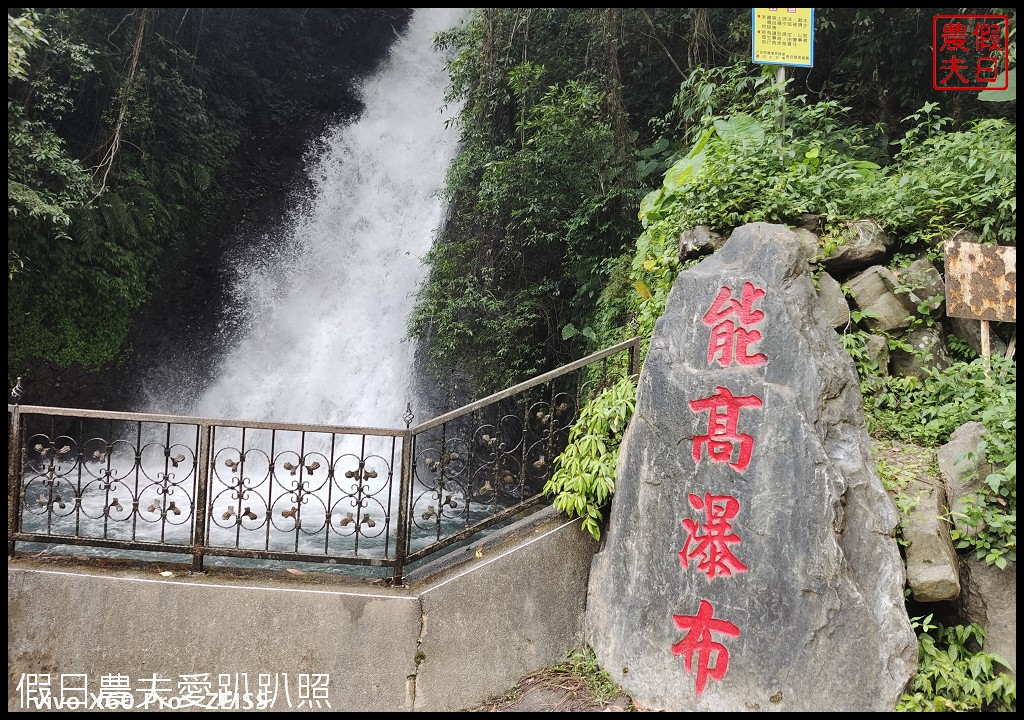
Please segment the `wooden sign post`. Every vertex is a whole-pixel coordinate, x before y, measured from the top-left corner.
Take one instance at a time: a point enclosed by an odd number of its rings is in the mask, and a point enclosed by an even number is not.
[[[987,359],[991,354],[989,322],[993,321],[1002,322],[1016,322],[1015,262],[1016,248],[1012,246],[1000,246],[952,240],[945,241],[945,279],[946,311],[948,316],[980,320],[982,355]],[[1014,336],[1008,344],[1006,358],[1012,357],[1015,344],[1015,330]]]

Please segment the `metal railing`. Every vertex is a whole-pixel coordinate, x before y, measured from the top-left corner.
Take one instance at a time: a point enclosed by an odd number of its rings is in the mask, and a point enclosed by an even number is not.
[[[208,556],[391,567],[393,583],[400,585],[407,567],[537,504],[581,404],[625,374],[635,375],[639,338],[634,338],[411,428],[394,429],[241,421],[136,413],[9,405],[8,555],[13,557],[18,542],[104,547],[124,550],[191,554],[193,570],[201,571]]]

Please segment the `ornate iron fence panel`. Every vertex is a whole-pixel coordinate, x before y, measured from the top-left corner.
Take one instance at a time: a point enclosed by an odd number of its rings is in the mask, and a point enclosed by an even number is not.
[[[495,394],[412,429],[411,489],[409,499],[406,562],[415,562],[463,540],[544,500],[543,488],[554,472],[555,460],[567,444],[569,432],[583,404],[627,374],[635,374],[638,340],[634,338],[542,376]]]
[[[401,431],[337,432],[217,425],[212,432],[208,507],[209,516],[205,539],[208,554],[281,559],[326,560],[351,564],[390,565],[394,561],[395,527],[392,508],[397,507],[396,473],[400,472]]]
[[[407,565],[432,555],[538,503],[583,403],[626,374],[635,374],[638,339],[635,338],[408,430],[226,421],[200,418],[9,405],[8,555],[13,557],[18,541],[190,554],[194,570],[202,570],[206,555],[391,567],[394,582],[400,583]]]
[[[154,550],[190,552],[196,493],[198,426],[164,424],[25,413],[20,412],[21,482],[17,524],[21,539],[47,540],[60,538],[61,542],[126,548],[140,544]]]

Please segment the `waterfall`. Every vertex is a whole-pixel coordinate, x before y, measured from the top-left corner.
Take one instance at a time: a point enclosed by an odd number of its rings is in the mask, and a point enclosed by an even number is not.
[[[435,33],[455,26],[464,14],[459,8],[418,9],[379,70],[359,88],[364,110],[359,118],[330,128],[306,157],[313,191],[284,221],[281,229],[257,243],[245,257],[228,257],[232,303],[227,310],[240,330],[230,333],[232,345],[210,349],[223,357],[209,386],[196,390],[188,415],[262,421],[400,427],[407,402],[418,403],[414,379],[415,342],[406,339],[407,321],[424,274],[422,260],[443,220],[444,206],[438,194],[456,149],[457,135],[445,122],[457,108],[445,108],[444,94],[448,81],[444,57],[432,47]]]

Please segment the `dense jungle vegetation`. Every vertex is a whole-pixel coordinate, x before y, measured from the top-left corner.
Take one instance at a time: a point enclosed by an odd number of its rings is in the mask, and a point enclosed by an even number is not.
[[[787,92],[778,95],[759,66],[751,65],[749,8],[625,9],[487,9],[477,10],[470,24],[438,38],[438,46],[453,52],[451,98],[465,102],[459,120],[463,147],[446,184],[452,215],[429,261],[431,278],[421,292],[411,331],[429,342],[431,361],[445,375],[464,374],[478,395],[552,367],[619,337],[636,318],[634,281],[627,276],[643,226],[638,216],[641,198],[661,186],[664,172],[686,154],[713,118],[744,112],[759,115],[774,129],[774,114],[788,104],[786,136],[824,149],[816,167],[781,167],[770,152],[742,159],[755,162],[746,178],[732,177],[721,190],[730,201],[691,206],[675,226],[705,223],[723,232],[746,220],[786,222],[806,212],[821,213],[833,229],[846,219],[895,210],[892,230],[910,233],[908,244],[957,224],[970,215],[965,207],[929,215],[931,208],[907,209],[894,200],[887,209],[880,186],[859,188],[858,195],[838,192],[854,170],[841,164],[853,159],[889,167],[904,143],[922,168],[930,161],[907,134],[921,123],[910,117],[927,104],[942,134],[990,118],[987,132],[1012,136],[1015,103],[979,102],[979,94],[931,90],[931,20],[937,9],[817,9],[815,67],[791,69]],[[736,161],[716,136],[722,169]],[[1012,241],[1003,208],[1001,242]]]
[[[177,275],[190,272],[212,282],[219,258],[221,236],[259,198],[283,184],[282,165],[303,153],[303,145],[329,115],[358,111],[351,88],[355,78],[372,68],[410,16],[409,9],[24,8],[8,10],[8,378],[38,375],[41,367],[99,369],[132,352],[126,338],[139,309],[156,293],[172,292]]]
[[[430,274],[410,324],[440,375],[468,384],[478,396],[636,334],[647,342],[681,264],[678,243],[681,232],[701,224],[725,235],[738,225],[759,220],[794,225],[813,217],[826,253],[843,243],[850,222],[870,217],[895,238],[894,263],[922,256],[942,267],[942,242],[966,227],[985,243],[1016,245],[1016,161],[1015,90],[999,93],[935,92],[931,82],[932,16],[960,11],[921,8],[817,9],[814,68],[792,70],[784,87],[769,69],[751,64],[749,8],[477,9],[468,25],[438,37],[437,46],[453,53],[451,99],[461,101],[461,151],[448,176],[449,221],[428,259]],[[962,509],[975,532],[953,535],[959,549],[1001,569],[1016,560],[1016,361],[982,359],[954,335],[946,336],[954,363],[920,377],[891,375],[864,351],[869,332],[863,313],[856,313],[841,337],[861,376],[868,427],[875,439],[896,438],[932,452],[967,420],[980,420],[989,431],[984,450],[996,467]],[[900,710],[1003,710],[1015,708],[1015,685],[993,656],[979,651],[982,628],[934,623],[931,616],[913,618],[920,640],[921,668],[900,704]],[[580,518],[584,530],[599,538],[614,488],[617,449],[634,404],[635,384],[626,378],[584,406],[546,491],[560,510]],[[879,472],[901,505],[905,471]],[[1010,64],[1015,60],[1015,13],[1004,9],[975,9],[972,13],[1010,15]],[[889,348],[909,350],[904,338],[885,334]]]

